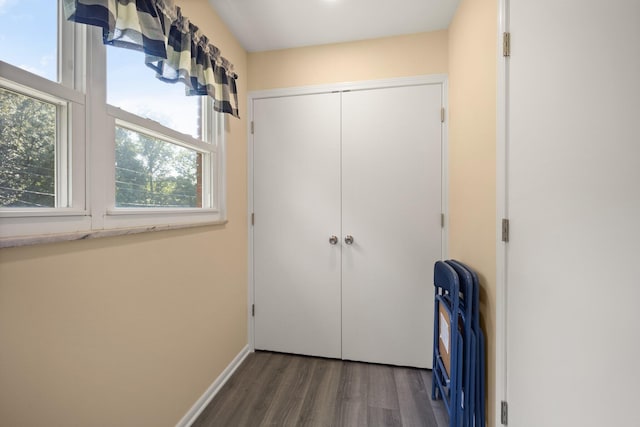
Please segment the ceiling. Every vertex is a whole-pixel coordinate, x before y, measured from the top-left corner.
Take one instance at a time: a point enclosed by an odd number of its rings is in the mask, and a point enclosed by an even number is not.
[[[448,27],[460,0],[208,0],[219,15],[247,51],[252,52],[360,40],[444,29]]]

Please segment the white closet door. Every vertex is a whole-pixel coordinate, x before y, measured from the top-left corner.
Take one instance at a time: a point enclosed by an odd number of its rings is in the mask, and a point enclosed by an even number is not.
[[[330,245],[330,235],[340,236],[340,94],[334,93],[254,100],[254,208],[255,216],[254,239],[255,315],[255,348],[260,349],[337,358],[341,358],[341,345],[340,244]]]
[[[343,359],[420,367],[432,367],[433,304],[432,274],[434,262],[441,258],[442,239],[441,216],[441,84],[347,92],[343,94],[343,295]],[[353,244],[345,245],[344,238],[347,234],[353,236]]]
[[[638,403],[640,376],[640,284],[638,265],[640,258],[640,4],[637,0],[588,1],[571,0],[511,1],[509,18],[513,49],[509,62],[509,129],[507,173],[507,200],[511,234],[507,248],[507,397],[509,408],[509,425],[521,427],[599,426],[640,426]]]

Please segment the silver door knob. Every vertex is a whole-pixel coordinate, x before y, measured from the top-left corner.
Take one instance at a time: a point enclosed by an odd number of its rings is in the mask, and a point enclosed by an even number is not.
[[[348,245],[349,245],[353,244],[354,240],[353,236],[349,235],[346,235],[344,239],[345,243]]]
[[[338,237],[334,235],[331,235],[329,239],[329,243],[332,245],[336,245],[338,242]]]

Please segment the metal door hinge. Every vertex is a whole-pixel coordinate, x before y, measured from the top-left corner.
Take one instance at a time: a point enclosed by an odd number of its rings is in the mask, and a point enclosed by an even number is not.
[[[503,35],[503,56],[505,57],[509,57],[511,52],[510,33],[508,32],[504,32]]]
[[[255,214],[253,213],[251,213],[251,224],[252,226],[255,225]]]
[[[445,109],[443,106],[441,109],[441,122],[444,123],[445,121]]]
[[[502,218],[502,241],[505,242],[509,242],[509,219]]]
[[[441,227],[444,228],[445,224],[445,214],[443,213],[441,213]]]
[[[251,314],[253,318],[254,316],[255,318],[255,304],[252,304]]]
[[[503,425],[507,425],[508,423],[508,406],[506,401],[501,401],[501,424]]]
[[[251,121],[250,126],[250,130],[251,134],[254,134],[254,121]]]

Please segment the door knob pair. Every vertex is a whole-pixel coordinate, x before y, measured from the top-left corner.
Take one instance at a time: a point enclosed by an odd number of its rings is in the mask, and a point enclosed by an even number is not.
[[[348,245],[349,245],[353,244],[354,240],[353,236],[349,235],[346,235],[344,239],[345,243]],[[332,245],[336,245],[338,242],[338,237],[334,235],[332,235],[329,239],[329,243]]]

